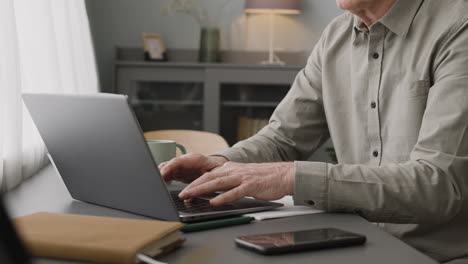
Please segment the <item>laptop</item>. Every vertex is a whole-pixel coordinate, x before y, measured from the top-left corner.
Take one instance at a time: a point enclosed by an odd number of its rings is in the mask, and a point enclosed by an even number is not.
[[[0,202],[0,226],[2,231],[0,233],[0,263],[5,264],[27,264],[31,263],[30,258],[16,233],[14,228],[6,211],[1,201]]]
[[[53,163],[72,197],[78,200],[163,220],[189,222],[218,218],[272,209],[282,206],[282,204],[255,200],[247,198],[218,207],[211,207],[208,200],[214,196],[199,197],[188,203],[179,199],[177,191],[169,191],[150,152],[138,122],[124,95],[108,94],[77,95],[33,94],[23,94],[24,101],[45,143]]]

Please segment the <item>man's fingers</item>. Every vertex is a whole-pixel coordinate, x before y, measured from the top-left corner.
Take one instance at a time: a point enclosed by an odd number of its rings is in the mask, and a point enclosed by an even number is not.
[[[208,182],[214,179],[215,179],[214,173],[213,172],[209,172],[204,174],[195,180],[183,189],[181,193],[179,193],[179,198],[184,199],[189,198],[190,190],[198,186]]]
[[[183,172],[178,172],[171,175],[170,177],[174,180],[182,182],[188,184],[192,183],[194,179],[198,174],[191,172],[187,172],[181,171]]]
[[[158,165],[159,170],[160,170],[169,162],[163,162]]]
[[[165,180],[171,180],[173,179],[173,175],[177,174],[177,172],[182,170],[189,169],[194,166],[196,166],[192,161],[185,156],[181,156],[173,159],[167,162],[161,164],[163,164],[162,168],[160,168],[160,171]]]
[[[183,191],[179,196],[181,199],[185,199],[195,197],[201,196],[207,194],[213,193],[217,191],[222,191],[229,190],[233,188],[238,186],[241,182],[240,178],[231,176],[232,177],[221,177],[207,182]]]
[[[203,164],[206,157],[200,154],[196,153],[190,153],[192,154],[187,154],[174,158],[168,162],[163,166],[162,171],[163,174],[172,173],[176,172],[178,170],[189,170],[200,169],[199,167]]]
[[[214,172],[207,172],[195,180],[187,186],[184,189],[179,195],[179,198],[183,199],[183,195],[185,195],[187,191],[191,190],[193,188],[198,186],[215,179],[218,174]]]
[[[171,180],[173,180],[168,178],[172,178],[166,174],[166,176],[163,172],[163,168],[167,165],[168,162],[164,162],[160,164],[159,163],[158,168],[159,170],[161,175],[163,178],[163,179],[167,181]]]
[[[174,173],[172,172],[180,166],[184,164],[180,162],[181,157],[177,157],[167,162],[163,163],[165,165],[161,168],[161,174],[163,174],[164,175]]]
[[[246,196],[248,195],[245,185],[239,185],[239,186],[231,190],[221,194],[210,200],[210,204],[213,206],[218,206],[231,202],[241,199]]]
[[[185,190],[189,190],[194,187],[202,184],[212,180],[230,175],[229,171],[226,170],[224,166],[220,166],[210,171],[205,173],[201,176],[195,180],[184,189],[185,192]]]

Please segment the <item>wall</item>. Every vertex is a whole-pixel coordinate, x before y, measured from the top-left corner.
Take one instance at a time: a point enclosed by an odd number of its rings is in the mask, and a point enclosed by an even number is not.
[[[162,34],[167,47],[172,48],[194,49],[198,47],[200,26],[190,17],[184,14],[170,16],[163,14],[163,7],[166,0],[86,0],[94,40],[102,92],[112,92],[112,72],[113,52],[114,46],[141,46],[140,32],[150,32]],[[335,1],[325,0],[303,0],[302,13],[296,16],[279,16],[276,21],[277,29],[276,46],[277,50],[289,50],[293,51],[302,50],[310,51],[320,36],[320,33],[331,20],[342,12],[336,6]],[[268,25],[267,17],[263,15],[253,15],[245,16],[243,10],[244,0],[230,0],[229,4],[220,15],[223,19],[218,22],[222,32],[222,47],[226,49],[247,50],[267,50],[267,41]],[[210,14],[218,13],[215,3],[220,0],[200,0],[206,6]]]

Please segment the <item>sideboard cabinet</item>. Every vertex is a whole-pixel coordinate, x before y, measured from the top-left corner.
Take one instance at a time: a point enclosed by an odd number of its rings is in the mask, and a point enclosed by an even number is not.
[[[263,53],[249,52],[222,52],[223,63],[196,63],[196,52],[188,50],[169,50],[168,55],[169,61],[163,62],[151,62],[145,61],[142,51],[136,48],[117,48],[114,63],[115,83],[115,92],[127,95],[131,104],[144,131],[163,129],[189,129],[202,130],[217,133],[225,137],[230,145],[254,133],[264,125],[278,104],[289,90],[296,76],[305,64],[307,57],[307,53],[287,53],[279,55],[287,62],[286,66],[263,65],[256,63],[262,60]]]

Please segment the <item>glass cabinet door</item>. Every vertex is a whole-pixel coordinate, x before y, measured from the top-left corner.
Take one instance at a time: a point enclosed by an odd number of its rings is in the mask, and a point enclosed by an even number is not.
[[[134,84],[134,90],[129,98],[130,102],[133,107],[138,120],[144,132],[148,131],[166,129],[182,129],[203,130],[203,83],[187,82],[188,83],[174,82],[139,81]]]
[[[232,145],[241,140],[251,137],[267,125],[270,117],[277,106],[290,89],[290,85],[273,85],[227,84],[221,84],[220,97],[221,110],[220,125],[221,135]]]

